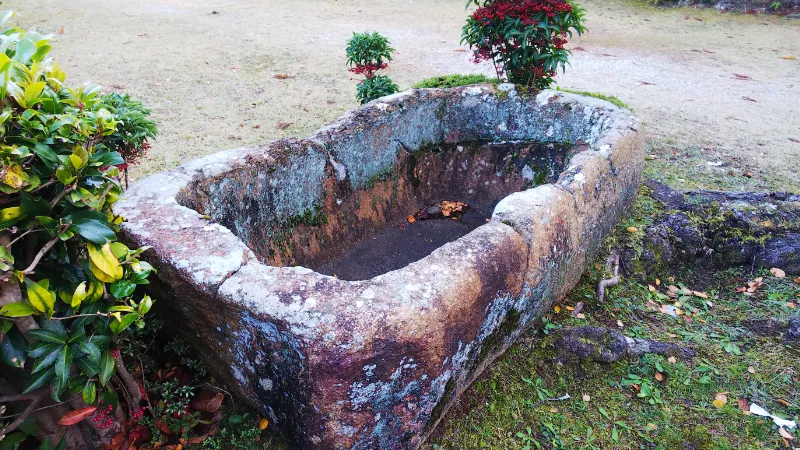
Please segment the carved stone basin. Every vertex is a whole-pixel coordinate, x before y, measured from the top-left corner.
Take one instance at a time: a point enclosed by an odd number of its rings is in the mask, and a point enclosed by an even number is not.
[[[631,113],[600,100],[552,91],[530,96],[482,85],[450,89],[414,90],[379,99],[346,114],[305,140],[283,139],[262,146],[225,151],[145,179],[132,186],[114,211],[129,220],[123,226],[124,238],[134,244],[154,247],[146,254],[158,271],[153,287],[160,302],[178,315],[181,331],[196,345],[210,370],[246,401],[265,413],[302,448],[418,448],[466,387],[527,328],[576,284],[604,238],[635,200],[643,163],[643,130]],[[407,219],[443,201],[468,203],[467,212],[424,220]]]

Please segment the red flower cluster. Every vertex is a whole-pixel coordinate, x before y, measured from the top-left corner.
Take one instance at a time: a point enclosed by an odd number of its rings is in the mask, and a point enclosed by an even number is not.
[[[474,20],[482,22],[487,25],[496,18],[502,20],[509,18],[514,20],[521,19],[523,25],[532,25],[537,23],[536,13],[542,13],[551,18],[560,13],[568,13],[573,10],[573,6],[566,2],[559,0],[527,0],[523,1],[503,0],[499,0],[478,9],[474,12],[472,16]]]
[[[383,63],[379,66],[376,64],[370,64],[362,65],[364,64],[359,64],[354,67],[350,68],[349,71],[358,74],[364,74],[367,78],[371,78],[377,70],[384,69],[389,65],[387,63]]]

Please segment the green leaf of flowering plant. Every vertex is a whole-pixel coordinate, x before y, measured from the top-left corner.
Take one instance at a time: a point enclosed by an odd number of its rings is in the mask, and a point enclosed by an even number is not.
[[[115,369],[115,359],[111,350],[107,349],[102,353],[99,370],[99,380],[102,386],[106,386]]]
[[[41,387],[47,382],[54,377],[55,373],[54,369],[50,367],[50,369],[42,371],[32,375],[28,385],[22,393],[28,393]]]
[[[22,302],[14,302],[6,305],[0,309],[0,316],[4,316],[13,318],[30,316],[37,312],[35,308],[28,303]]]

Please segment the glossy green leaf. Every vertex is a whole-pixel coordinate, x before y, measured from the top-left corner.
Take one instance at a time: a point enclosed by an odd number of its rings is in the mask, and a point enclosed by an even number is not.
[[[53,369],[48,369],[50,370],[45,370],[32,375],[30,379],[29,383],[23,393],[27,393],[37,389],[43,386],[47,382],[54,377],[55,373]]]
[[[29,303],[37,310],[46,314],[52,315],[56,297],[56,293],[43,286],[44,280],[38,283],[26,279],[25,282],[27,290],[27,295]]]
[[[114,356],[109,348],[102,353],[99,370],[99,379],[102,386],[106,386],[110,378],[113,374],[115,367],[115,363]]]
[[[12,317],[12,318],[29,316],[36,313],[36,309],[28,303],[22,302],[17,302],[4,305],[0,310],[0,316]]]
[[[32,369],[32,373],[36,373],[47,368],[52,366],[55,362],[59,355],[63,346],[54,350],[48,354],[35,360]]]
[[[25,364],[27,357],[25,350],[27,343],[21,332],[15,327],[13,327],[4,334],[2,340],[0,340],[0,361],[9,366],[19,368]],[[1,373],[7,369],[3,369]]]
[[[40,328],[29,330],[26,334],[27,336],[41,341],[46,342],[63,345],[67,343],[66,335],[61,334],[49,329]]]
[[[89,381],[85,386],[82,392],[82,396],[84,401],[87,405],[92,405],[96,398],[96,386],[95,382]]]
[[[72,352],[69,346],[64,346],[59,353],[55,363],[54,370],[60,387],[66,387],[69,380],[69,374],[73,359]]]
[[[114,334],[118,335],[121,333],[137,320],[139,319],[139,313],[129,313],[122,317],[121,321],[112,321],[109,325],[109,327]]]
[[[128,297],[133,294],[136,288],[135,284],[129,281],[125,280],[120,280],[115,282],[110,285],[110,291],[114,297],[118,299],[122,299]]]

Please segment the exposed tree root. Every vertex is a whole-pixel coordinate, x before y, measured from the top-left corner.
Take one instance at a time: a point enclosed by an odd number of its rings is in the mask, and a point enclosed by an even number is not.
[[[597,288],[598,301],[603,302],[605,297],[605,292],[607,288],[617,285],[621,281],[618,274],[620,257],[618,252],[613,251],[609,256],[606,262],[609,269],[613,274],[613,277],[608,279],[604,279],[599,282]]]
[[[555,343],[556,348],[562,352],[567,352],[582,359],[589,359],[600,362],[613,362],[628,356],[639,356],[650,353],[678,357],[686,359],[694,357],[695,353],[690,349],[672,344],[656,341],[626,337],[620,331],[598,327],[587,327],[567,327],[559,331]]]

